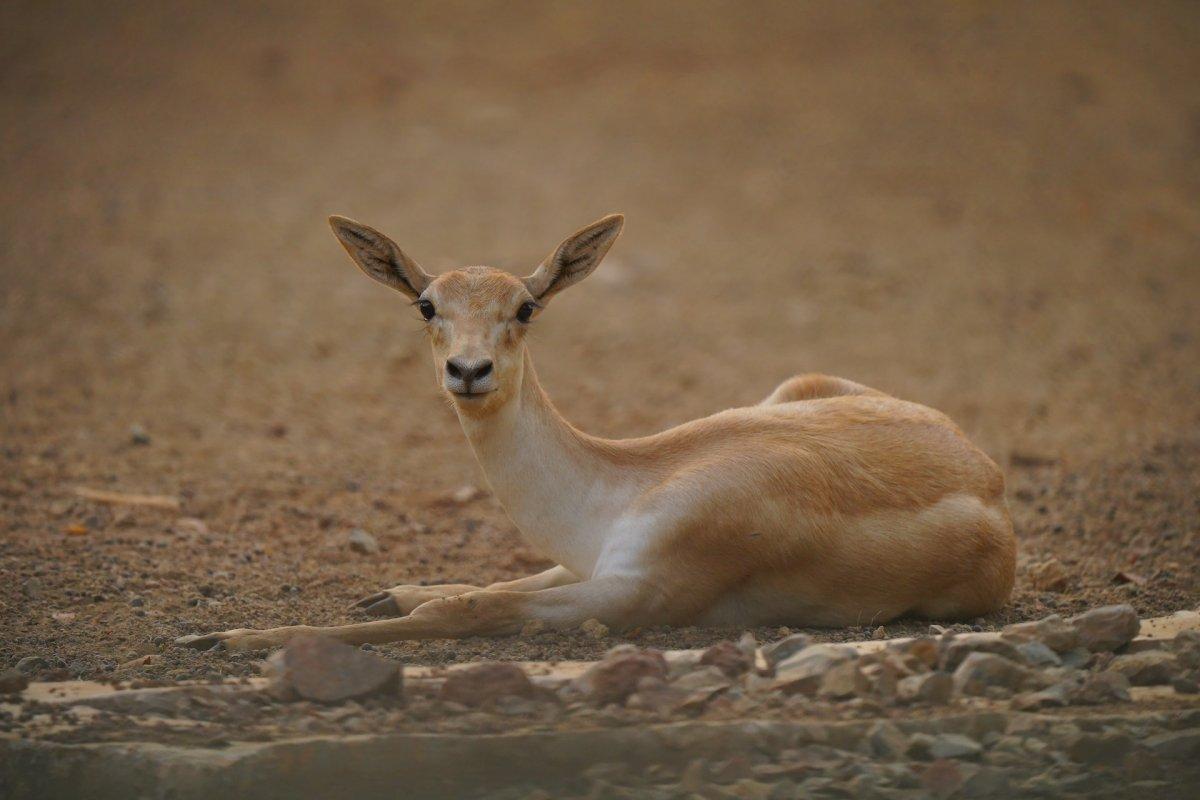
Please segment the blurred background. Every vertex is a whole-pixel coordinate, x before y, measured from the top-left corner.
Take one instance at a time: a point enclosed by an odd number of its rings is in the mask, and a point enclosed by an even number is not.
[[[1,9],[0,405],[6,566],[22,577],[6,589],[5,628],[70,656],[70,635],[43,631],[51,606],[83,597],[117,643],[231,624],[343,620],[342,601],[391,583],[508,578],[540,567],[493,500],[458,489],[483,483],[453,414],[440,399],[416,312],[353,268],[324,223],[334,212],[383,229],[430,271],[479,262],[525,274],[566,234],[612,210],[628,215],[624,236],[592,279],[558,299],[537,324],[531,345],[544,385],[567,417],[592,434],[631,437],[761,397],[795,372],[829,371],[946,411],[1009,472],[1024,563],[1058,553],[1085,590],[1106,591],[1115,559],[1154,558],[1162,607],[1194,601],[1200,372],[1200,6],[1190,2],[1109,3],[617,2],[594,3],[8,2]],[[92,506],[70,495],[77,485],[178,495],[202,533],[147,510]],[[341,539],[351,527],[369,528],[385,552],[370,559],[346,551]],[[130,594],[162,597],[136,619],[122,604]],[[1047,602],[1026,586],[1017,609]],[[79,663],[99,670],[108,654],[88,652]]]

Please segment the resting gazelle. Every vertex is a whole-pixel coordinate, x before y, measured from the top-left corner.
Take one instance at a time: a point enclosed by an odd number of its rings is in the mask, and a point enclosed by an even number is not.
[[[485,266],[466,267],[432,277],[380,232],[342,217],[330,218],[334,233],[357,265],[370,276],[410,298],[426,321],[438,376],[497,498],[530,543],[559,565],[539,574],[482,588],[468,585],[395,586],[359,602],[371,615],[391,618],[327,628],[297,626],[259,630],[241,629],[179,639],[182,645],[252,649],[279,645],[297,633],[322,633],[352,644],[515,633],[533,619],[564,630],[594,618],[615,628],[650,625],[841,626],[885,622],[906,614],[932,618],[972,618],[1005,604],[1014,582],[1015,543],[1000,470],[944,414],[843,379],[810,373],[787,380],[758,405],[724,411],[642,439],[608,440],[582,433],[557,413],[536,378],[525,333],[556,294],[581,280],[594,270],[620,234],[624,217],[612,214],[569,236],[524,280]]]

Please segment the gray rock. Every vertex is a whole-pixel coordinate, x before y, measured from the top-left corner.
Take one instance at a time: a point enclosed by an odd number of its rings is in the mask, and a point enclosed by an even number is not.
[[[1012,796],[1009,770],[993,766],[983,766],[966,778],[961,790],[961,796],[965,798],[1007,798]]]
[[[135,445],[143,446],[151,444],[151,436],[144,427],[138,424],[132,424],[129,429],[130,442]]]
[[[909,744],[908,737],[893,723],[886,721],[881,721],[874,724],[868,732],[865,741],[868,752],[875,757],[892,760],[900,758],[906,751]]]
[[[869,680],[859,667],[855,660],[849,660],[834,665],[827,670],[822,677],[817,693],[820,697],[830,699],[844,699],[868,694],[871,688]]]
[[[941,669],[948,672],[953,672],[971,653],[988,653],[998,655],[1015,662],[1020,663],[1024,660],[1022,655],[1014,644],[1003,639],[968,636],[961,636],[954,639],[943,652],[941,660]]]
[[[1119,672],[1100,672],[1098,673],[1088,673],[1081,684],[1070,692],[1070,704],[1075,705],[1099,705],[1128,702],[1131,698],[1129,680]]]
[[[811,642],[810,637],[804,634],[792,634],[778,641],[763,647],[762,654],[769,667],[774,667],[779,663],[809,646]]]
[[[1065,653],[1080,646],[1079,633],[1074,626],[1056,613],[1040,620],[1008,625],[1002,630],[1002,638],[1017,643],[1031,641],[1039,641],[1058,653]]]
[[[1159,734],[1149,737],[1140,743],[1152,753],[1162,758],[1176,760],[1192,760],[1200,758],[1200,730],[1190,729]]]
[[[1171,640],[1170,645],[1178,660],[1180,665],[1188,669],[1200,669],[1200,630],[1187,630],[1179,633]]]
[[[1091,610],[1069,620],[1080,635],[1080,643],[1092,652],[1115,651],[1124,646],[1136,636],[1140,628],[1140,622],[1134,609],[1127,604],[1107,606]]]
[[[852,648],[837,645],[821,644],[807,647],[776,664],[776,675],[773,687],[789,694],[802,693],[810,696],[816,693],[826,672],[836,665],[857,658],[857,652]]]
[[[1012,700],[1013,708],[1020,711],[1035,711],[1050,708],[1069,706],[1072,687],[1069,683],[1059,683],[1040,691],[1018,694]]]
[[[992,653],[975,652],[967,656],[954,673],[953,680],[956,691],[961,694],[971,696],[984,696],[989,688],[999,687],[1011,691],[1018,691],[1027,687],[1034,683],[1034,675],[1030,670],[1011,660]]]
[[[400,694],[402,676],[400,664],[363,651],[328,637],[318,636],[298,636],[269,659],[268,668],[271,678],[268,692],[281,699],[302,698],[319,702],[332,703],[378,694]]]
[[[1066,753],[1072,761],[1093,764],[1118,764],[1121,760],[1133,747],[1133,740],[1128,734],[1114,732],[1110,733],[1080,733],[1069,738],[1064,744]]]
[[[905,703],[922,703],[932,705],[944,705],[949,703],[953,695],[954,683],[953,679],[949,674],[942,672],[932,672],[924,674],[914,675],[903,678],[897,683],[897,699]]]
[[[1025,663],[1037,667],[1058,666],[1062,665],[1062,660],[1056,652],[1042,641],[1032,640],[1018,644],[1017,648]]]
[[[15,668],[17,671],[25,675],[33,675],[50,667],[49,663],[46,659],[39,656],[27,656],[22,658],[16,663]]]
[[[1127,677],[1132,686],[1168,685],[1179,672],[1179,665],[1176,656],[1163,650],[1151,650],[1143,652],[1116,656],[1107,667],[1107,671],[1119,672]]]
[[[982,752],[982,746],[976,741],[964,735],[955,733],[943,733],[935,736],[929,746],[929,755],[934,759],[974,759],[979,757]]]
[[[347,538],[347,544],[351,550],[363,554],[371,555],[379,552],[379,545],[375,537],[368,532],[360,528],[356,528],[351,531]]]

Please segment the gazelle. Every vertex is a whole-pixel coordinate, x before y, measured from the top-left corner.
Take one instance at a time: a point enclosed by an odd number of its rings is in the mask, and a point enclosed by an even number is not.
[[[756,406],[730,409],[642,439],[606,440],[578,431],[558,413],[539,384],[525,340],[527,331],[553,297],[594,271],[622,230],[623,216],[610,215],[569,236],[524,280],[488,267],[467,267],[431,277],[381,232],[342,217],[330,217],[333,232],[355,262],[367,275],[409,297],[426,322],[439,383],[449,396],[492,490],[526,538],[559,565],[537,575],[494,585],[395,586],[357,603],[372,615],[392,618],[326,628],[297,626],[259,630],[242,629],[179,639],[182,645],[251,649],[279,645],[297,633],[322,633],[352,643],[515,633],[533,619],[555,628],[572,628],[594,617],[612,627],[671,624],[838,626],[885,622],[903,615],[970,619],[1004,604],[1014,582],[1015,541],[1006,505],[1002,472],[944,414],[843,379],[815,374],[790,378]]]

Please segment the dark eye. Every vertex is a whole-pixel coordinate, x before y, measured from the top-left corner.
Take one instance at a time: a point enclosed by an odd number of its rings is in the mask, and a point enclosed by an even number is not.
[[[435,308],[430,301],[423,299],[418,302],[418,307],[423,317],[426,321],[431,320],[436,314]]]
[[[516,317],[517,320],[522,323],[528,323],[537,307],[535,303],[527,301],[521,305],[517,312]]]

